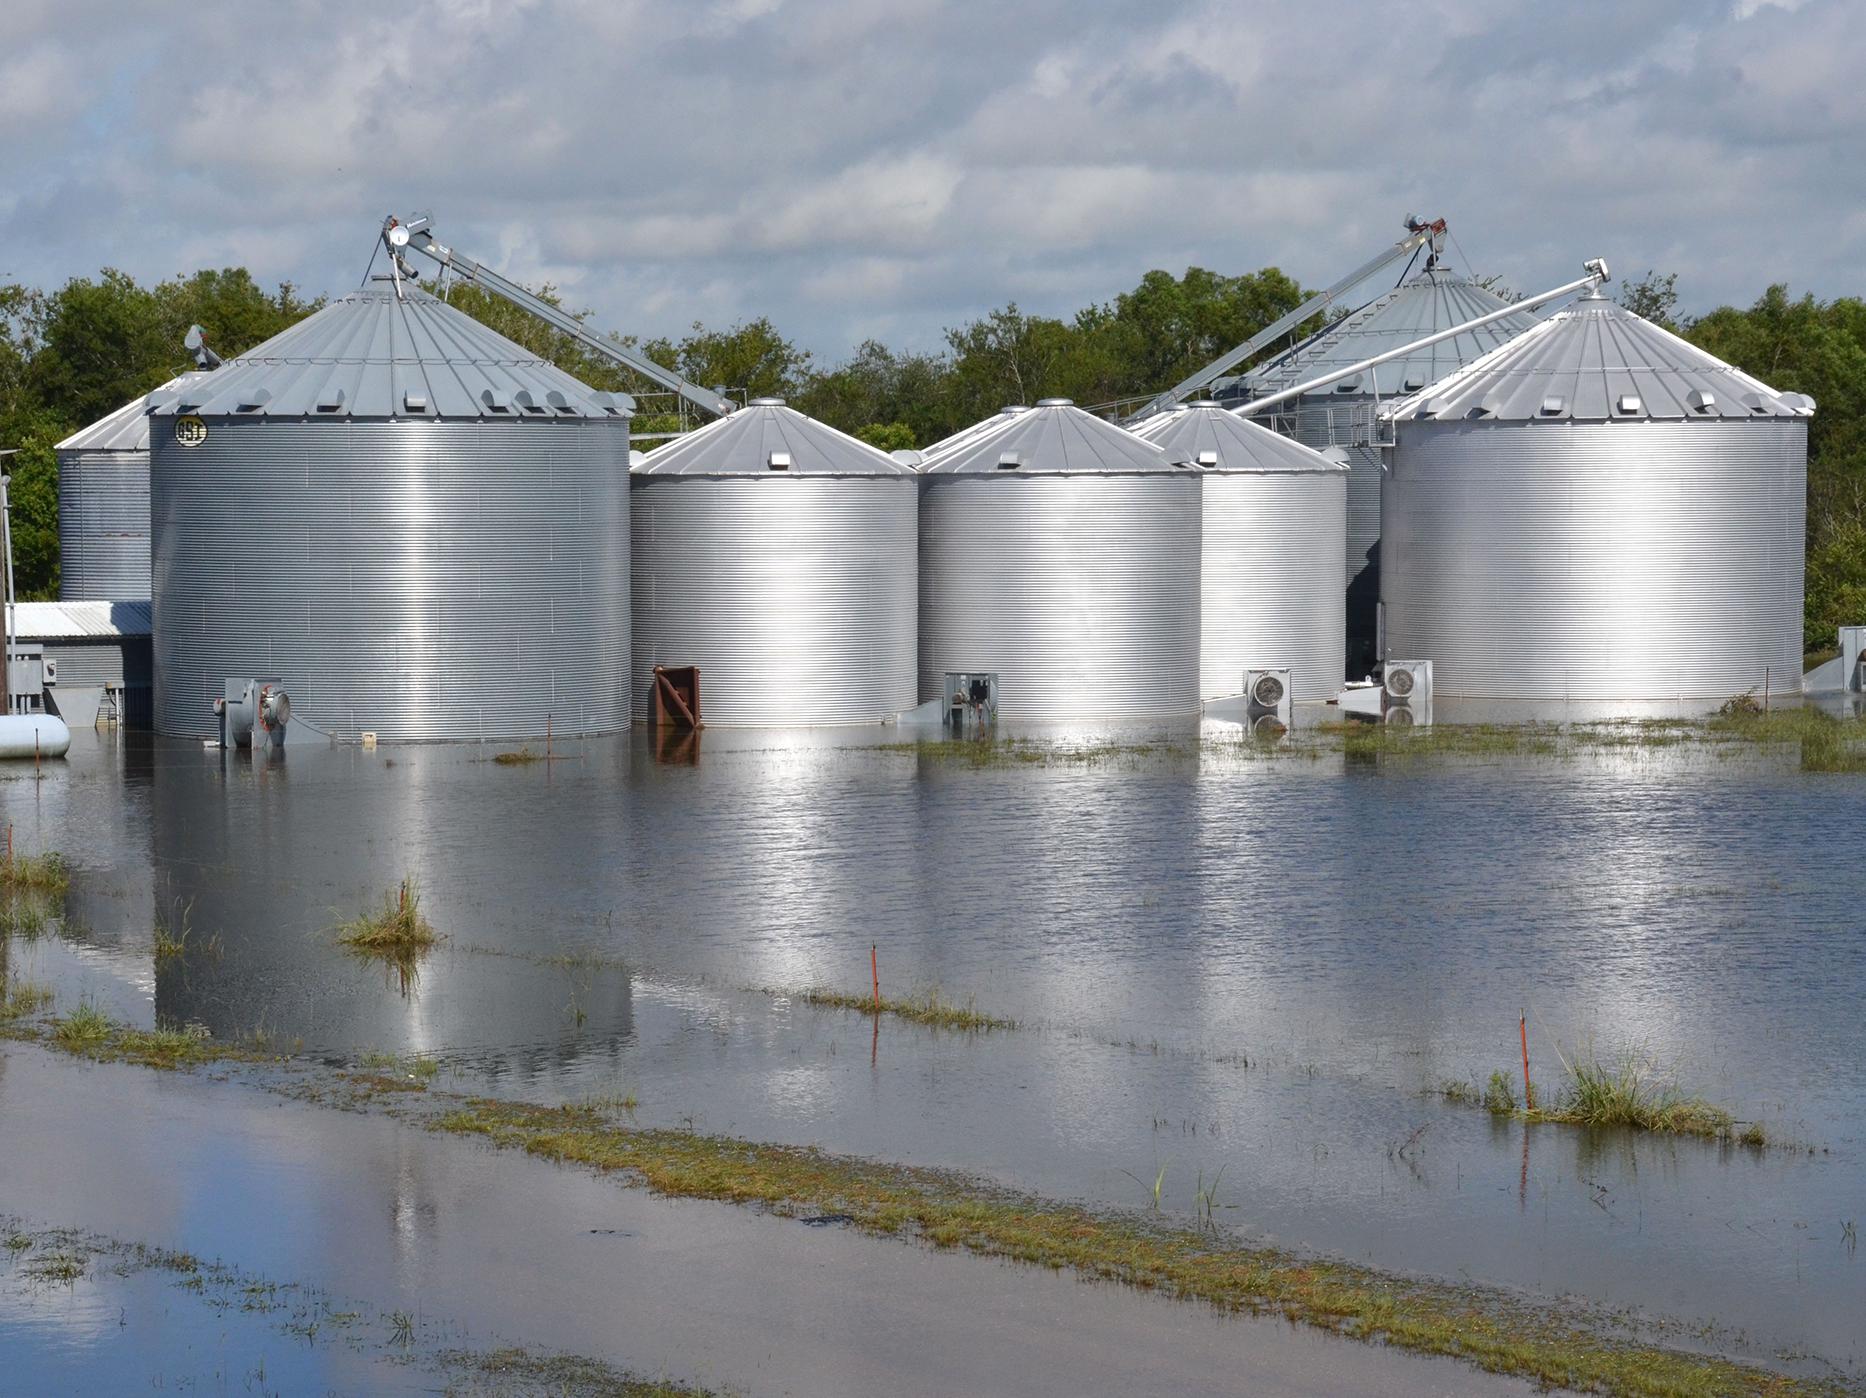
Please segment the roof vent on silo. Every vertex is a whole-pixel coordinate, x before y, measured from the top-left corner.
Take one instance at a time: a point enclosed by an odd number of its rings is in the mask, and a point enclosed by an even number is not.
[[[1701,415],[1708,413],[1715,407],[1716,399],[1713,393],[1704,389],[1693,389],[1686,395],[1686,404],[1690,410]]]
[[[426,396],[411,390],[404,393],[403,398],[403,407],[405,412],[412,414],[425,414],[428,410],[428,400]]]
[[[511,412],[511,400],[509,394],[501,389],[489,387],[482,390],[480,400],[485,410],[494,414],[506,414]]]
[[[1639,414],[1642,409],[1642,402],[1640,397],[1635,394],[1628,393],[1619,395],[1615,402],[1615,412],[1620,415],[1627,416]]]
[[[1563,415],[1566,409],[1566,400],[1561,394],[1544,396],[1541,403],[1539,415],[1543,417],[1558,417]]]
[[[1216,450],[1208,449],[1198,451],[1195,458],[1196,464],[1203,468],[1215,468],[1219,463],[1219,457]]]
[[[997,470],[1017,470],[1021,464],[1021,458],[1020,453],[1013,451],[1007,451],[1000,454],[997,463]]]
[[[513,403],[522,413],[535,416],[545,414],[547,410],[528,390],[520,389],[513,396]]]
[[[270,400],[272,395],[269,389],[262,387],[250,393],[242,396],[240,401],[236,406],[236,413],[247,414],[260,412]]]
[[[333,387],[325,390],[319,394],[315,404],[316,413],[324,414],[333,414],[341,411],[347,399],[347,392],[342,388]]]
[[[1046,398],[1038,400],[1036,407],[1043,408],[1074,407],[1074,399],[1062,397],[1054,398]]]
[[[772,471],[788,471],[793,464],[791,452],[774,450],[767,455],[767,468]]]

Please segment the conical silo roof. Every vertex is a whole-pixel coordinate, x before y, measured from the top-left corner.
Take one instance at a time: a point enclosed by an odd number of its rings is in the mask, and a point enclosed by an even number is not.
[[[781,398],[762,398],[653,450],[632,471],[638,475],[768,475],[776,472],[820,476],[913,476],[915,470],[878,449],[787,406]]]
[[[145,451],[149,448],[148,395],[142,395],[56,444],[58,451]],[[205,376],[203,372],[190,372],[172,379],[153,392],[164,393],[181,388]]]
[[[1784,417],[1810,415],[1815,404],[1804,395],[1780,392],[1597,293],[1579,300],[1468,365],[1395,404],[1387,415],[1396,419],[1578,420]]]
[[[1044,399],[1027,412],[986,420],[996,425],[956,441],[951,447],[928,455],[921,473],[932,475],[1009,472],[1067,474],[1123,474],[1180,471],[1187,466],[1152,443],[1079,408],[1069,399]]]
[[[1322,377],[1334,368],[1344,368],[1507,307],[1505,300],[1446,268],[1431,268],[1413,277],[1376,300],[1324,328],[1277,359],[1249,371],[1242,380],[1242,393],[1255,398]],[[1319,386],[1314,392],[1341,391],[1393,396],[1425,387],[1533,326],[1537,317],[1527,310],[1359,373],[1354,383],[1339,382]]]
[[[628,396],[597,391],[530,351],[418,288],[376,283],[354,291],[190,384],[155,392],[149,399],[152,413],[234,417],[524,419],[628,417],[634,407]]]
[[[994,429],[1010,418],[1031,411],[1027,404],[1005,405],[998,413],[962,428],[921,450],[922,461]]]
[[[1215,401],[1201,399],[1152,416],[1132,429],[1135,434],[1165,450],[1171,458],[1188,461],[1202,468],[1241,472],[1347,473],[1348,465],[1227,410]]]

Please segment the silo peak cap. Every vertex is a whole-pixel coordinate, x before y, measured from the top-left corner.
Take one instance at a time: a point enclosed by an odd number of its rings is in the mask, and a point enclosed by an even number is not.
[[[1312,449],[1211,402],[1194,402],[1146,419],[1132,429],[1133,434],[1162,448],[1171,459],[1190,460],[1204,469],[1220,472],[1346,474],[1346,461],[1334,461]]]
[[[1044,400],[1033,410],[1010,415],[997,414],[928,451],[922,471],[930,475],[1011,473],[1005,459],[1015,461],[1015,475],[1066,474],[1123,474],[1186,471],[1188,464],[1120,427],[1083,410],[1067,400]]]
[[[712,421],[651,451],[631,470],[638,475],[742,476],[913,476],[913,467],[876,448],[785,405],[781,399],[756,399],[725,417]]]

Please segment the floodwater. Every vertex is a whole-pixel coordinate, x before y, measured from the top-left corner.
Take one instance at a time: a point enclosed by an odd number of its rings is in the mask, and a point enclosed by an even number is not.
[[[0,785],[17,848],[60,850],[75,866],[62,932],[9,941],[11,971],[139,1023],[195,1023],[224,1038],[258,1030],[337,1060],[374,1051],[439,1055],[445,1084],[541,1100],[630,1094],[642,1120],[967,1170],[1048,1195],[1148,1207],[1161,1168],[1164,1208],[1191,1211],[1196,1185],[1218,1179],[1218,1218],[1244,1235],[1409,1273],[1590,1298],[1676,1324],[1667,1337],[1818,1372],[1866,1377],[1866,1267],[1846,1226],[1866,1215],[1866,859],[1866,777],[1803,772],[1792,750],[1611,750],[1568,758],[1247,759],[1187,745],[1103,762],[975,766],[896,747],[886,732],[707,733],[662,751],[643,736],[558,746],[554,762],[500,767],[483,747],[329,748],[300,736],[274,761],[139,736],[77,738],[69,761]],[[1750,1149],[1499,1121],[1431,1094],[1442,1081],[1521,1071],[1517,1015],[1528,1011],[1532,1076],[1552,1083],[1563,1055],[1645,1053],[1665,1074],[1797,1148]],[[374,905],[407,874],[445,941],[409,983],[334,946],[333,925]],[[812,1007],[785,993],[813,985],[868,991],[872,946],[887,995],[933,988],[1021,1027],[971,1036]],[[188,933],[181,956],[152,955],[156,920]]]

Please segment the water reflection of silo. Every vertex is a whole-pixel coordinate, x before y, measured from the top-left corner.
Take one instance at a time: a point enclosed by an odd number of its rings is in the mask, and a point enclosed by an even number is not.
[[[222,1038],[261,1032],[315,1052],[467,1052],[507,1048],[516,1058],[573,1056],[595,1041],[631,1033],[628,975],[617,965],[591,966],[578,973],[520,945],[477,950],[476,930],[505,916],[496,872],[486,867],[512,844],[501,827],[510,817],[482,786],[500,768],[474,758],[474,748],[427,748],[390,760],[356,749],[299,747],[286,765],[171,746],[157,772],[153,801],[155,879],[164,896],[185,907],[192,935],[182,953],[157,966],[156,1011],[162,1022],[197,1022]],[[419,880],[422,909],[447,940],[418,961],[418,973],[406,983],[393,965],[358,959],[336,945],[336,924],[375,907],[410,873]]]

